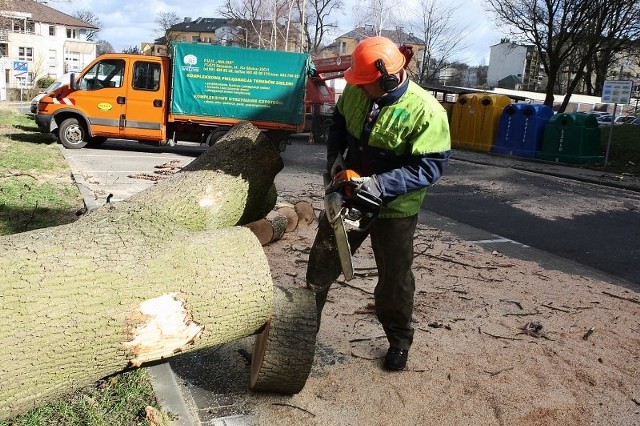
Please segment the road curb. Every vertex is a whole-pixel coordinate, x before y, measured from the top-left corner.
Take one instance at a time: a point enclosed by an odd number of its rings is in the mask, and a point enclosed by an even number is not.
[[[75,162],[70,156],[66,155],[66,149],[62,144],[58,144],[59,149],[61,153],[70,167],[72,175],[72,177],[76,184],[83,198],[84,203],[87,211],[93,210],[99,207],[97,203],[93,193],[89,188],[80,170],[81,170]]]
[[[190,410],[185,401],[187,397],[182,391],[171,368],[169,361],[146,368],[151,376],[152,387],[159,404],[163,410],[177,416],[177,419],[172,421],[172,426],[202,426],[197,416],[194,420],[193,411],[195,410]]]

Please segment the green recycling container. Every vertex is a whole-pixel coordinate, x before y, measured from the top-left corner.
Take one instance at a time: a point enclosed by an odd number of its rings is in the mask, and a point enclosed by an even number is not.
[[[597,120],[593,115],[580,113],[558,113],[549,119],[545,127],[542,145],[540,150],[535,156],[539,159],[569,164],[583,164],[600,163],[604,161],[604,157],[601,146],[600,131]]]

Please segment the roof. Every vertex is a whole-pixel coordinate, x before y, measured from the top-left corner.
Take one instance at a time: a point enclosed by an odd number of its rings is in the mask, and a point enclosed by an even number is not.
[[[4,0],[0,2],[0,16],[5,12],[16,12],[30,14],[33,21],[38,22],[74,27],[93,29],[99,29],[99,28],[72,16],[66,14],[52,8],[44,4],[39,3],[33,0]]]
[[[210,33],[221,27],[228,26],[236,26],[236,20],[224,18],[206,18],[200,17],[194,20],[186,19],[182,22],[175,24],[170,27],[170,31],[193,32],[201,32]]]
[[[521,81],[517,76],[513,75],[509,75],[505,77],[499,80],[498,79],[498,84],[519,84],[522,82]]]
[[[380,35],[388,38],[399,44],[426,45],[425,41],[417,37],[412,33],[406,34],[401,27],[399,28],[391,30],[381,30],[379,35],[374,29],[373,26],[365,26],[363,27],[358,27],[348,32],[337,37],[338,38],[351,38],[360,41],[368,37]]]

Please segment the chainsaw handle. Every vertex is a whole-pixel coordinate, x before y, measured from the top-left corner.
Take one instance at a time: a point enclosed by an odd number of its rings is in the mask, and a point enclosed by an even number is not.
[[[352,195],[353,190],[359,185],[357,183],[349,180],[336,180],[334,179],[329,185],[324,193],[326,194],[334,192],[337,192],[350,198]]]

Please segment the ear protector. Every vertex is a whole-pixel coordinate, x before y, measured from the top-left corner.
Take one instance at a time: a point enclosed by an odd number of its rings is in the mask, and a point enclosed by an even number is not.
[[[375,62],[375,66],[382,75],[381,84],[382,89],[386,93],[392,92],[394,90],[399,86],[400,82],[396,75],[389,74],[386,69],[383,59],[377,59]]]

